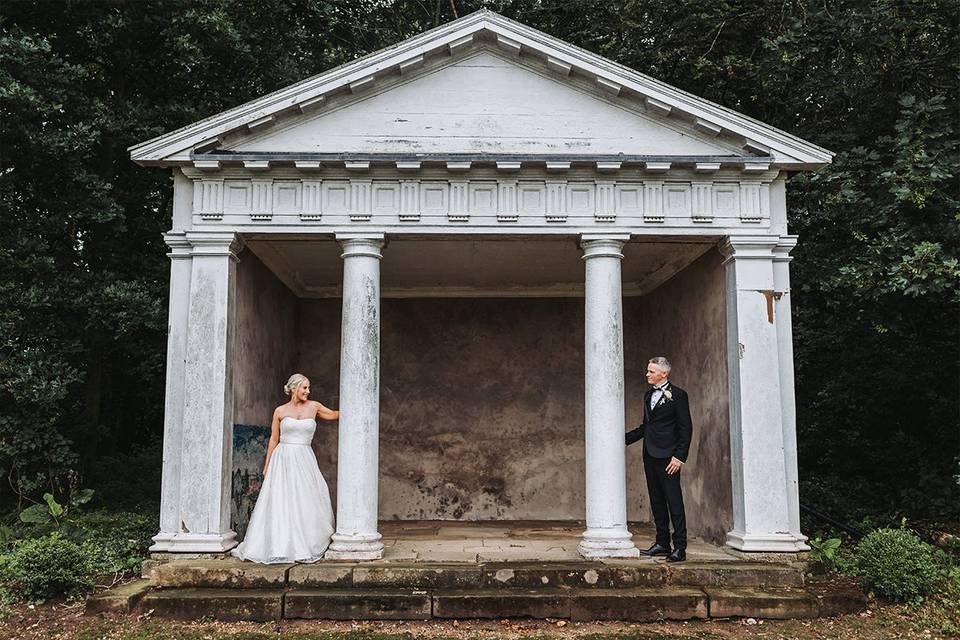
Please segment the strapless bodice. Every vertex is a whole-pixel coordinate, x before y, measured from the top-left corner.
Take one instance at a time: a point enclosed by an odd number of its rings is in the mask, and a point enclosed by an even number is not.
[[[280,443],[286,444],[307,445],[311,444],[316,427],[316,422],[314,418],[299,419],[291,417],[285,417],[281,419],[280,427],[281,431]]]

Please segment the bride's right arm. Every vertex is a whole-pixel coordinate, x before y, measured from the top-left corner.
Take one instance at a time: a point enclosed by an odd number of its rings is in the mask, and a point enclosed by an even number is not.
[[[271,429],[271,436],[269,441],[267,453],[263,470],[263,475],[265,476],[267,472],[272,454],[280,439],[280,426],[279,411],[275,409]]]

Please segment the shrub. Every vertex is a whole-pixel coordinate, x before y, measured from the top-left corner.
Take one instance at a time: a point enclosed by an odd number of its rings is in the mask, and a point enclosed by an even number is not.
[[[97,573],[114,573],[139,572],[142,563],[148,554],[148,547],[152,542],[151,537],[158,531],[158,524],[155,516],[132,512],[116,512],[98,511],[79,515],[74,518],[63,531],[69,538],[83,545],[91,561],[91,569]]]
[[[931,545],[923,542],[913,532],[903,529],[878,529],[864,538],[856,548],[856,565],[868,588],[876,594],[900,601],[917,601],[932,592],[940,577],[940,571]]]
[[[2,564],[3,580],[13,597],[20,600],[36,600],[64,594],[71,595],[88,589],[93,586],[89,579],[90,563],[84,548],[56,532],[43,537],[25,541],[18,545]]]

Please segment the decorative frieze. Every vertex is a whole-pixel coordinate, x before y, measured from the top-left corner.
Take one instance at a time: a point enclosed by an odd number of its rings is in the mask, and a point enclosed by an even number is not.
[[[420,180],[400,180],[400,198],[399,219],[404,222],[416,222],[420,220]]]
[[[327,214],[345,214],[349,213],[350,205],[350,182],[345,180],[328,180],[323,182],[323,211]]]
[[[204,179],[199,181],[199,189],[194,189],[195,197],[194,210],[199,212],[202,219],[207,220],[218,220],[222,219],[223,213],[223,203],[224,179]]]
[[[594,217],[597,222],[614,222],[616,219],[616,183],[612,181],[596,182],[596,206],[594,212]]]
[[[322,217],[322,181],[318,180],[302,180],[302,207],[300,212],[300,216],[303,221],[319,221]]]
[[[369,221],[372,215],[371,194],[372,180],[350,180],[350,205],[349,216],[351,221]]]
[[[657,180],[655,181],[644,181],[644,199],[643,216],[644,222],[659,223],[664,221],[663,208],[663,181]]]
[[[691,216],[694,223],[710,223],[713,219],[713,207],[712,182],[702,181],[691,182],[692,206]]]
[[[500,181],[498,184],[498,199],[497,220],[501,222],[515,222],[519,220],[518,211],[518,185],[517,181]]]
[[[252,202],[250,216],[252,220],[270,220],[272,217],[272,204],[271,189],[273,185],[272,181],[268,179],[253,179],[251,183]]]
[[[546,181],[546,221],[550,223],[557,223],[566,222],[567,218],[567,203],[566,192],[568,184],[566,181]]]
[[[450,192],[450,205],[448,211],[448,220],[452,222],[467,222],[469,219],[469,212],[468,193],[469,181],[465,180],[449,180]]]
[[[761,204],[760,181],[755,181],[741,180],[740,185],[740,221],[746,223],[759,223],[763,217]]]
[[[563,179],[525,180],[499,173],[479,179],[374,179],[370,177],[323,179],[316,177],[195,178],[194,211],[202,221],[221,221],[226,216],[245,216],[251,221],[270,222],[295,216],[305,223],[348,218],[353,223],[393,217],[403,222],[420,222],[427,218],[462,224],[474,220],[495,220],[502,223],[559,224],[589,220],[598,223],[616,223],[625,219],[639,219],[646,223],[664,223],[669,220],[690,224],[716,223],[758,225],[770,219],[770,181],[761,179],[712,180],[701,174],[691,174],[689,179],[649,178],[618,180],[611,174],[607,179]]]

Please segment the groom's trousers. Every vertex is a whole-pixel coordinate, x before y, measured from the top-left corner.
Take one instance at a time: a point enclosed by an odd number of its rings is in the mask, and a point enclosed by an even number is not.
[[[643,462],[650,503],[656,529],[656,543],[664,547],[670,548],[670,522],[673,526],[673,548],[685,550],[687,545],[687,534],[683,501],[680,480],[681,470],[674,474],[669,474],[665,471],[672,458],[654,458],[644,450]]]

